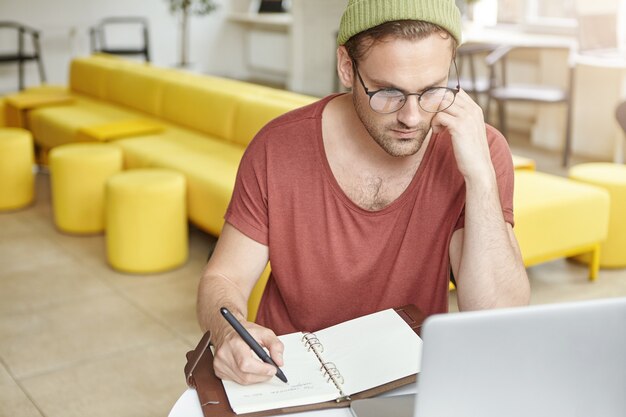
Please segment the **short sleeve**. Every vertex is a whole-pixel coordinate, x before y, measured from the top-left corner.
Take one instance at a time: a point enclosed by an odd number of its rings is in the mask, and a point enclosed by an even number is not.
[[[269,245],[269,235],[267,177],[267,163],[265,142],[259,134],[248,146],[240,163],[232,196],[225,217],[226,221],[248,237],[264,245]]]

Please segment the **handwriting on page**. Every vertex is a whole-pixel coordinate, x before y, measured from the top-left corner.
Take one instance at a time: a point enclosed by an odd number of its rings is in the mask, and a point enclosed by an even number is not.
[[[258,398],[263,397],[266,395],[279,395],[284,394],[290,392],[294,392],[310,390],[314,390],[316,386],[312,383],[309,382],[305,383],[301,383],[292,385],[284,386],[284,388],[280,389],[273,390],[268,392],[257,392],[245,394],[244,393],[243,397],[248,398]]]

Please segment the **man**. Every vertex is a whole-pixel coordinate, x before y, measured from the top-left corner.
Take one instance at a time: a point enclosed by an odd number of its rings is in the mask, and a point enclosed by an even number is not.
[[[485,125],[481,109],[463,90],[446,88],[461,34],[460,16],[453,0],[350,0],[341,22],[337,51],[339,80],[352,92],[328,97],[276,119],[260,131],[243,158],[222,234],[199,287],[198,314],[201,327],[212,330],[216,349],[214,368],[218,377],[246,384],[267,380],[277,371],[273,366],[260,362],[217,312],[221,306],[228,307],[281,367],[283,346],[274,334],[314,330],[382,309],[412,303],[428,314],[447,312],[449,270],[456,276],[459,309],[465,310],[528,304],[529,284],[512,229],[513,172],[510,152],[503,137],[494,129]],[[256,324],[245,321],[247,298],[269,259],[273,270],[261,301]]]

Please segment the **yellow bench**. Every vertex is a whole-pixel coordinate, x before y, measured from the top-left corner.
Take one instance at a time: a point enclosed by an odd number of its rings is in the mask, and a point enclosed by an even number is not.
[[[600,243],[607,237],[609,217],[609,194],[601,188],[576,182],[565,178],[534,171],[515,170],[515,191],[514,196],[515,226],[514,231],[517,238],[525,265],[530,266],[563,257],[568,257],[590,252],[592,259],[589,268],[589,278],[594,281],[598,275]]]

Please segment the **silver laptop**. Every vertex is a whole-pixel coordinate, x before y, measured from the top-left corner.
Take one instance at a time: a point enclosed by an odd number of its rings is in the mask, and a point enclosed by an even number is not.
[[[626,297],[579,302],[433,316],[424,323],[422,337],[424,341],[421,368],[418,378],[417,396],[388,397],[354,401],[351,407],[352,413],[358,417],[610,417],[626,417]]]

